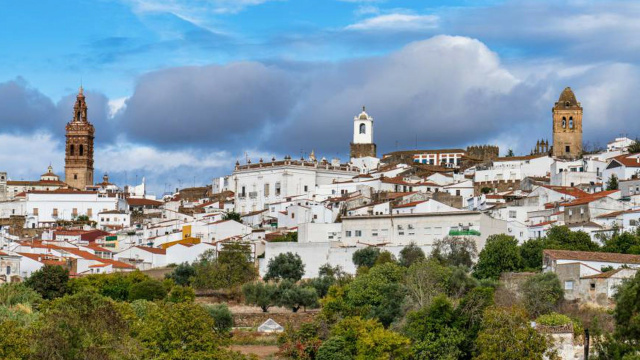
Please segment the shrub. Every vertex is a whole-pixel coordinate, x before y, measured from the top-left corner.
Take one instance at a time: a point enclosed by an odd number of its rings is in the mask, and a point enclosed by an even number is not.
[[[164,286],[163,283],[157,280],[150,279],[142,282],[136,283],[131,286],[129,293],[129,300],[132,301],[141,299],[151,301],[163,299],[167,296],[167,291]]]
[[[174,268],[174,270],[170,273],[165,275],[165,277],[174,281],[177,285],[186,286],[190,285],[193,279],[196,275],[195,267],[187,263],[182,263]]]
[[[414,243],[413,242],[403,248],[400,252],[399,261],[400,265],[407,267],[411,266],[414,263],[425,260],[426,257],[423,250]]]
[[[40,269],[36,271],[25,281],[25,285],[31,288],[40,294],[43,298],[48,300],[57,298],[63,296],[68,292],[69,270],[66,269],[60,266],[54,266],[46,265]]]
[[[561,326],[566,325],[572,323],[571,318],[565,315],[556,313],[551,313],[539,316],[535,321],[538,324],[546,326]]]
[[[8,283],[10,284],[0,285],[0,305],[9,306],[13,306],[18,304],[22,304],[31,305],[39,303],[42,299],[39,293],[22,283]]]
[[[522,287],[523,302],[530,315],[534,317],[550,313],[557,307],[564,296],[564,291],[556,274],[549,272],[534,275],[525,282]]]
[[[205,308],[209,314],[214,320],[214,325],[215,331],[221,334],[226,334],[230,332],[233,326],[233,315],[226,304],[217,304],[213,305],[209,305],[205,306]]]
[[[195,299],[195,292],[191,287],[185,286],[175,285],[169,293],[168,298],[169,301],[174,303],[185,302],[192,303]]]

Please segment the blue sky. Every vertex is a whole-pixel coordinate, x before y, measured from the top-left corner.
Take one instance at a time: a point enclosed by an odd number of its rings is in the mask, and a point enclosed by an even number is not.
[[[585,109],[585,141],[602,144],[623,132],[635,137],[640,131],[636,115],[640,105],[635,99],[640,89],[640,5],[637,1],[541,0],[471,1],[360,0],[105,0],[43,1],[0,1],[0,168],[16,179],[36,177],[50,162],[62,174],[64,125],[69,119],[75,93],[81,80],[88,94],[89,116],[97,128],[96,157],[97,173],[107,172],[120,184],[145,175],[156,193],[190,183],[204,184],[214,176],[230,172],[236,159],[292,155],[314,151],[322,156],[347,158],[352,118],[364,103],[375,118],[376,141],[381,152],[415,146],[416,134],[421,148],[454,147],[488,143],[527,154],[538,138],[550,138],[550,109],[563,87],[571,85]]]

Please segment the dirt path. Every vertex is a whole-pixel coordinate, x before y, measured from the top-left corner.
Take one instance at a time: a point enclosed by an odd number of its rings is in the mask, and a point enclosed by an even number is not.
[[[276,359],[274,355],[278,352],[278,346],[272,345],[234,345],[230,348],[235,351],[238,351],[246,355],[252,354],[256,355],[261,359],[266,359],[270,356],[274,356],[274,359]]]

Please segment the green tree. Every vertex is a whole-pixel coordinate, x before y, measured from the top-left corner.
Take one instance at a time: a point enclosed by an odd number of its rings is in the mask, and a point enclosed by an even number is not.
[[[346,352],[348,345],[345,340],[345,339],[339,336],[335,336],[330,338],[326,341],[322,343],[317,352],[315,359],[318,360],[353,360],[354,356],[351,354]]]
[[[44,359],[139,359],[139,348],[136,341],[130,336],[130,329],[125,315],[121,311],[125,309],[113,301],[94,292],[83,292],[55,299],[42,309],[42,315],[34,326],[34,333],[38,335],[32,338],[33,344],[34,358]]]
[[[526,241],[520,245],[520,252],[522,259],[523,268],[526,270],[535,271],[542,271],[543,251],[545,249],[552,249],[558,247],[553,244],[549,244],[549,241],[545,238],[533,238]]]
[[[480,360],[510,360],[514,359],[531,360],[541,360],[549,353],[548,349],[550,345],[544,335],[540,334],[534,329],[530,327],[527,315],[525,310],[517,307],[507,308],[497,308],[493,307],[486,310],[482,324],[482,329],[479,333],[476,342],[478,354],[475,359]]]
[[[290,326],[286,327],[284,332],[279,336],[278,341],[281,356],[287,359],[304,360],[310,360],[315,359],[322,341],[319,337],[320,327],[316,321],[311,323],[303,323],[297,330]]]
[[[277,298],[278,305],[291,308],[295,314],[301,307],[307,308],[316,305],[318,300],[317,292],[313,287],[307,286],[300,286],[288,280],[283,280],[278,285]]]
[[[634,142],[629,146],[628,145],[627,151],[631,154],[635,154],[640,153],[640,141],[637,137]]]
[[[384,250],[382,251],[381,251],[374,264],[374,266],[375,266],[387,263],[396,263],[396,258],[391,252]]]
[[[450,300],[445,295],[440,295],[434,299],[429,306],[407,314],[406,321],[403,331],[413,342],[411,349],[413,359],[447,359],[454,360],[460,358],[463,353],[460,347],[466,338],[464,332],[456,327],[456,314]]]
[[[242,218],[241,214],[238,213],[233,211],[231,211],[224,214],[222,219],[225,221],[230,220],[236,221],[237,222],[242,223]]]
[[[410,244],[404,247],[400,252],[399,261],[400,265],[405,266],[403,267],[408,267],[417,262],[425,260],[426,258],[424,251],[414,243],[412,241]]]
[[[0,286],[0,305],[9,307],[21,304],[31,305],[38,304],[43,300],[39,293],[22,283],[8,283]]]
[[[195,292],[191,287],[185,286],[175,285],[171,290],[168,295],[168,301],[176,303],[183,302],[187,302],[192,303],[195,299]]]
[[[386,263],[372,268],[368,273],[357,277],[347,287],[345,298],[346,304],[365,317],[378,319],[385,327],[390,325],[393,321],[399,317],[401,313],[401,305],[405,295],[405,291],[401,283],[404,277],[404,273],[405,269],[394,263]]]
[[[506,155],[504,156],[507,157],[514,157],[514,153],[512,149],[508,149],[508,151]]]
[[[194,265],[196,274],[193,280],[193,286],[198,289],[227,289],[236,288],[245,283],[255,280],[258,275],[255,265],[252,259],[251,244],[235,242],[225,244],[223,249],[216,254],[215,251],[205,251]]]
[[[44,265],[40,270],[33,272],[29,278],[25,281],[25,285],[31,288],[40,294],[43,298],[48,300],[57,298],[63,296],[68,292],[69,270],[59,266]]]
[[[278,301],[278,288],[275,284],[260,282],[256,282],[254,283],[248,283],[243,285],[242,289],[245,300],[245,304],[249,305],[258,306],[262,309],[263,312],[268,312],[269,307],[276,305]]]
[[[606,252],[611,252],[629,254],[640,254],[640,236],[632,233],[626,232],[616,233],[609,238],[604,241],[604,246],[602,250]]]
[[[174,268],[174,270],[170,273],[165,275],[166,278],[173,280],[175,284],[183,286],[187,286],[191,285],[192,280],[196,275],[196,270],[194,266],[189,264],[185,262],[181,264]]]
[[[352,261],[358,268],[364,266],[369,268],[373,267],[377,259],[380,254],[380,249],[376,247],[365,247],[354,252],[352,256]]]
[[[514,237],[502,234],[500,235],[491,235],[487,240],[484,249],[480,252],[477,265],[474,270],[474,276],[480,279],[487,278],[498,279],[503,272],[517,271],[522,269],[522,260],[518,246],[518,242]]]
[[[524,304],[529,314],[534,317],[550,313],[560,304],[564,296],[564,291],[560,282],[556,274],[551,272],[547,272],[537,274],[529,278],[522,286],[522,295]]]
[[[270,259],[267,266],[267,272],[264,277],[265,281],[274,280],[278,281],[284,279],[290,280],[295,282],[300,280],[304,274],[304,269],[305,267],[299,255],[289,252],[277,255],[275,258]]]
[[[572,231],[566,226],[555,226],[548,230],[545,244],[545,248],[551,248],[567,250],[582,251],[599,251],[600,247],[597,243],[593,242],[588,234],[582,231]]]
[[[296,232],[289,232],[272,240],[270,241],[273,242],[298,242],[298,233]]]
[[[137,283],[131,285],[129,293],[129,300],[132,301],[141,299],[151,301],[163,299],[167,296],[167,291],[163,283],[160,281],[152,279],[150,279]]]
[[[348,317],[336,324],[331,331],[331,338],[337,338],[344,339],[344,343],[343,353],[351,355],[353,359],[359,360],[378,359],[406,359],[410,340],[401,335],[386,329],[377,321],[372,319],[367,320],[359,317]]]
[[[432,249],[431,258],[438,260],[442,264],[446,266],[464,266],[470,269],[473,265],[474,261],[478,254],[476,245],[474,240],[468,238],[452,237],[448,236],[435,242]]]
[[[108,274],[93,274],[75,278],[69,281],[70,293],[76,293],[84,291],[96,291],[102,295],[109,297],[117,301],[127,301],[129,298],[129,293],[132,285],[138,283],[152,279],[138,270],[125,273],[120,272]]]
[[[406,300],[413,308],[418,309],[429,306],[432,300],[439,295],[447,292],[449,281],[452,271],[450,268],[443,266],[436,260],[431,259],[429,260],[415,263],[409,267],[404,278],[404,286],[406,290],[407,296]]]
[[[619,186],[619,184],[617,176],[614,174],[612,174],[607,182],[607,185],[606,190],[618,190]]]
[[[206,305],[205,308],[209,314],[214,320],[214,327],[216,332],[220,334],[228,334],[231,330],[233,326],[233,315],[226,304],[215,304],[213,305]]]
[[[494,303],[493,299],[494,289],[487,287],[476,287],[467,293],[461,300],[456,308],[456,328],[464,330],[465,336],[464,341],[459,347],[463,352],[462,359],[470,359],[475,350],[476,339],[481,327],[483,317],[486,309]]]

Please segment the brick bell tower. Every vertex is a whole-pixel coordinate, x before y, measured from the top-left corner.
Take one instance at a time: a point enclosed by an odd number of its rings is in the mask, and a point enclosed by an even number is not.
[[[562,92],[558,100],[555,104],[552,110],[553,120],[553,142],[552,153],[554,157],[569,159],[576,159],[580,157],[582,153],[582,137],[583,133],[582,122],[583,109],[580,102],[578,102],[575,95],[570,87],[566,87]]]
[[[66,126],[66,145],[65,168],[65,182],[71,187],[84,190],[86,186],[93,185],[94,163],[93,157],[94,153],[94,126],[88,122],[87,115],[87,107],[82,87],[80,87],[74,107],[74,114],[73,118]]]

